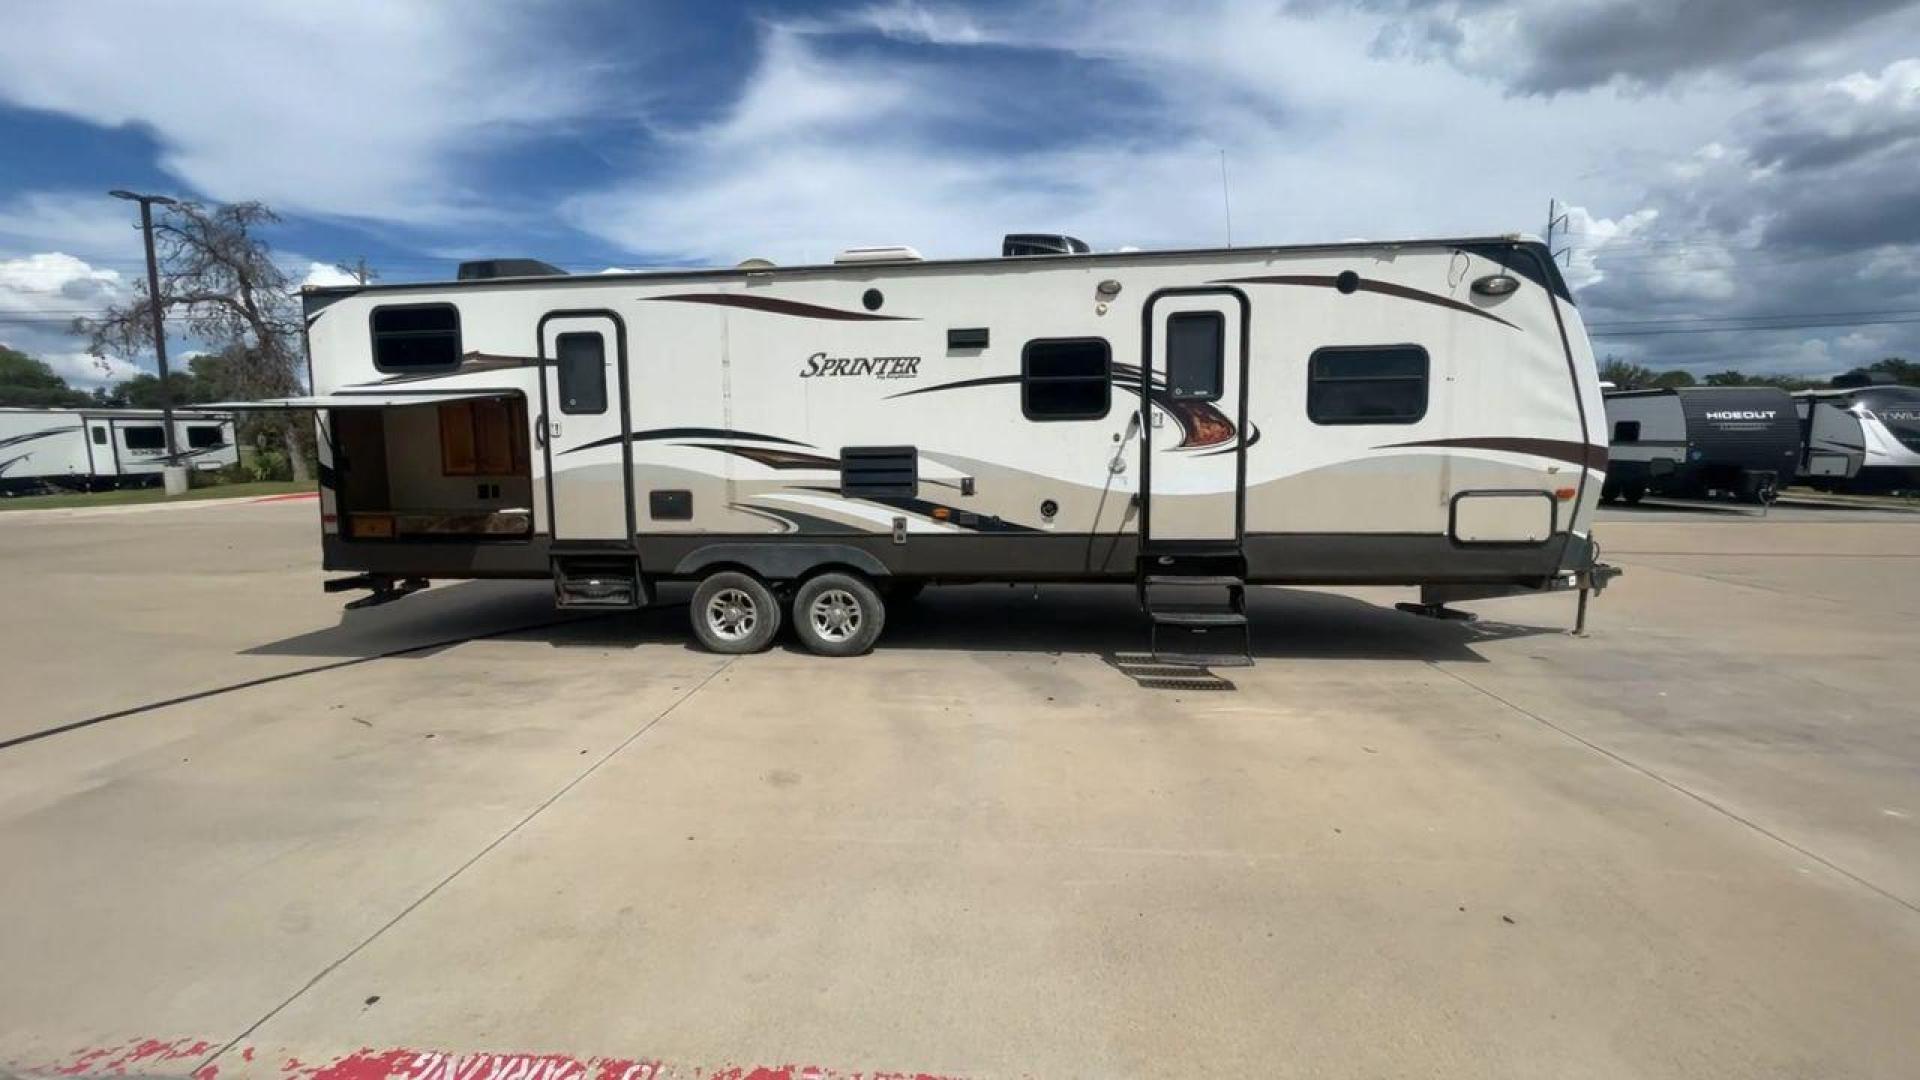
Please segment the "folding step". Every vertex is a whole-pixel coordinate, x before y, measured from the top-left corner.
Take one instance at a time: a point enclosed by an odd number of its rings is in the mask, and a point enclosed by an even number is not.
[[[1149,611],[1150,617],[1156,624],[1200,627],[1219,626],[1245,626],[1248,620],[1242,612],[1204,609],[1192,609],[1177,607],[1157,607]]]
[[[630,555],[616,554],[582,554],[578,555],[556,555],[552,562],[556,607],[566,609],[632,610],[644,606],[649,600],[637,559]]]
[[[1154,662],[1185,667],[1246,666],[1251,663],[1250,629],[1245,610],[1244,562],[1237,552],[1202,552],[1145,556],[1140,560],[1138,586],[1140,602],[1151,623],[1150,654]]]

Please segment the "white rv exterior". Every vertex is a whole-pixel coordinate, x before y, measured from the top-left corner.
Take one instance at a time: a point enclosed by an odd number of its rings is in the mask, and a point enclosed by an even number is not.
[[[130,409],[48,409],[0,408],[0,490],[15,494],[53,487],[91,489],[158,481],[165,460],[165,431],[161,411]],[[239,462],[233,414],[178,408],[172,412],[177,450],[183,463],[200,470],[216,470]]]
[[[1875,491],[1920,489],[1920,388],[1896,385],[1879,385],[1846,389],[1801,391],[1793,395],[1802,433],[1802,453],[1799,465],[1800,482],[1813,486]]]
[[[871,608],[844,580],[906,592],[926,581],[1129,581],[1148,587],[1185,574],[1207,583],[1420,585],[1427,603],[1593,584],[1592,518],[1607,460],[1602,402],[1588,339],[1562,279],[1538,241],[1508,238],[921,262],[901,250],[834,265],[308,289],[304,294],[314,396],[277,404],[321,409],[323,559],[382,591],[411,578],[553,575],[561,603],[640,603],[657,580],[749,582],[695,595],[695,623],[791,590],[803,640],[822,651],[819,576],[831,570],[831,593]],[[776,608],[747,636],[756,644]]]

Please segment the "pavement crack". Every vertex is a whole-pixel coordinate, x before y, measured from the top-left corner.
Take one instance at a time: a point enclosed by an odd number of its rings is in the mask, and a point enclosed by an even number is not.
[[[1738,824],[1919,915],[1920,905],[1858,874],[1660,773],[1578,734],[1531,710],[1525,708],[1434,661],[1428,660],[1427,665],[1480,694],[1562,736],[1688,798]]]
[[[605,617],[599,614],[583,617],[566,617],[513,626],[481,633],[402,647],[365,656],[358,656],[264,676],[142,704],[50,727],[0,741],[0,751],[103,723],[309,675],[329,672],[382,660],[453,647],[458,645],[555,627]]]
[[[323,968],[294,992],[200,1062],[192,1072],[197,1074],[231,1050],[414,912],[628,747],[651,730],[730,667],[737,658],[731,656],[719,665],[506,829],[403,908],[385,923]]]

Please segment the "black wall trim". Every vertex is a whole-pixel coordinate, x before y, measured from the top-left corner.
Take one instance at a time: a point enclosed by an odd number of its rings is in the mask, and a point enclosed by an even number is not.
[[[950,581],[1131,582],[1139,547],[1136,535],[1027,533],[910,535],[907,544],[894,544],[889,533],[835,536],[829,544],[816,537],[694,533],[649,533],[636,538],[642,562],[653,573],[669,577],[692,574],[712,551],[728,547],[801,552],[831,549],[837,556],[826,561],[858,566],[847,551],[864,552],[889,575]],[[1367,585],[1404,586],[1451,583],[1539,585],[1559,573],[1578,568],[1562,557],[1579,558],[1588,550],[1584,539],[1561,532],[1547,544],[1522,546],[1457,546],[1445,534],[1265,533],[1243,537],[1250,581],[1260,584],[1307,586]],[[550,575],[548,538],[539,535],[526,542],[473,543],[356,541],[325,535],[322,550],[325,570],[389,573],[447,579],[504,577],[546,580]]]

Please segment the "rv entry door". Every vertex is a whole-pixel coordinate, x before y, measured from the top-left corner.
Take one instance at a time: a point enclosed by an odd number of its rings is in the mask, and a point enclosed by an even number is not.
[[[534,423],[534,437],[545,465],[549,528],[553,540],[630,545],[632,534],[630,446],[627,439],[628,384],[624,326],[615,314],[605,311],[566,311],[547,314],[539,324],[542,371],[541,411]]]
[[[1236,289],[1166,289],[1148,298],[1144,319],[1144,370],[1141,382],[1143,501],[1142,538],[1150,548],[1238,546],[1242,531],[1246,396],[1245,392],[1248,304]]]

